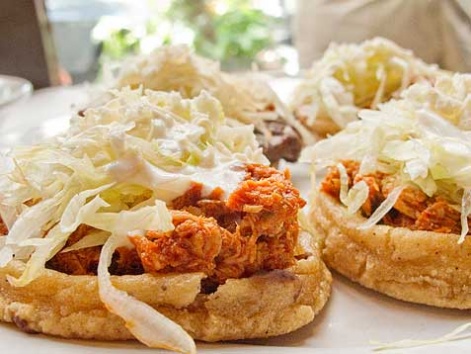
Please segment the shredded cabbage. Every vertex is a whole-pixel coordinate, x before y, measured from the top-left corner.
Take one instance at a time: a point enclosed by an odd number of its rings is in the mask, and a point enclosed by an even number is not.
[[[42,238],[44,235],[44,229],[50,222],[51,217],[54,215],[60,204],[65,198],[63,197],[67,194],[62,191],[52,198],[47,200],[42,201],[31,207],[26,208],[13,225],[5,239],[5,244],[0,252],[0,267],[2,267],[9,263],[14,257],[19,258],[28,257],[31,253],[31,249],[26,250],[26,253],[19,252],[21,251],[20,243],[26,240],[34,238]]]
[[[96,195],[114,185],[112,184],[107,184],[98,188],[89,190],[79,193],[72,198],[65,209],[59,223],[62,232],[73,232],[81,224],[88,214],[96,214],[99,209],[108,207],[110,205]],[[86,199],[94,196],[96,197],[86,204]]]
[[[471,130],[471,75],[449,75],[440,77],[435,84],[428,82],[424,82],[420,85],[413,86],[401,95],[404,99],[418,109],[428,108],[436,114],[436,116],[442,117],[451,122],[455,126],[463,130]]]
[[[76,115],[71,120],[70,128],[64,135],[34,146],[15,148],[1,163],[7,166],[0,176],[0,216],[9,228],[9,234],[0,239],[0,267],[15,259],[26,262],[25,271],[17,278],[9,277],[9,282],[14,286],[25,286],[42,274],[47,261],[62,249],[73,232],[81,225],[87,225],[95,229],[75,244],[65,248],[63,252],[104,245],[99,264],[99,285],[101,299],[110,310],[124,318],[131,332],[140,340],[149,345],[192,353],[195,349],[192,339],[177,325],[139,301],[113,287],[107,270],[114,250],[119,246],[133,247],[127,236],[143,235],[145,230],[171,230],[173,226],[171,217],[165,203],[185,193],[193,181],[203,184],[203,193],[209,193],[217,187],[230,194],[245,177],[245,171],[239,167],[246,163],[269,163],[257,144],[252,126],[236,126],[224,116],[220,103],[205,91],[193,99],[183,99],[180,94],[127,88],[113,91],[113,98],[101,106],[88,109],[83,116]]]
[[[294,91],[290,104],[291,109],[296,112],[306,126],[311,129],[319,122],[328,122],[337,127],[337,131],[344,128],[348,123],[356,120],[358,112],[363,108],[376,109],[379,104],[398,97],[407,87],[418,81],[432,82],[439,76],[445,74],[435,66],[427,64],[414,56],[412,52],[404,49],[392,42],[383,38],[376,38],[359,44],[331,44],[321,59],[314,63],[308,75]]]
[[[471,113],[468,109],[471,101],[471,74],[458,74],[449,77],[443,76],[433,85],[427,82],[418,83],[403,92],[403,98],[380,105],[378,110],[363,110],[358,114],[361,120],[349,123],[343,131],[304,150],[300,160],[314,162],[316,169],[338,164],[341,160],[352,160],[360,162],[361,173],[381,172],[393,175],[396,185],[394,190],[363,227],[369,227],[378,222],[394,205],[403,187],[411,185],[419,188],[430,197],[439,195],[447,200],[452,208],[461,211],[461,220],[462,230],[460,242],[463,242],[468,230],[467,219],[471,212],[471,131],[467,131],[465,122]],[[341,187],[341,202],[347,205],[347,192],[343,181]],[[340,168],[341,182],[346,178],[342,173]]]
[[[353,187],[349,190],[345,204],[347,206],[347,210],[349,214],[353,214],[357,212],[365,202],[367,200],[369,193],[369,188],[365,181],[361,181],[351,186]]]
[[[111,235],[104,245],[100,257],[98,272],[99,293],[102,300],[106,305],[108,310],[124,319],[127,327],[136,338],[148,346],[168,349],[185,353],[196,353],[196,348],[193,339],[177,324],[164,316],[148,305],[139,301],[125,292],[114,287],[111,281],[111,277],[108,268],[111,264],[113,253],[119,247],[129,246],[128,234],[136,235],[147,230],[169,231],[174,228],[170,214],[163,202],[157,200],[155,206],[143,208],[133,211],[125,211],[118,213],[114,223],[111,227]]]
[[[348,213],[353,214],[357,212],[361,207],[367,199],[369,194],[369,189],[365,181],[361,181],[353,185],[349,190],[349,178],[347,174],[346,170],[342,163],[336,164],[340,175],[340,201],[347,207]]]
[[[262,122],[266,120],[275,120],[280,117],[296,128],[308,143],[312,138],[308,132],[294,117],[290,111],[266,82],[266,78],[259,74],[231,75],[221,71],[218,63],[196,55],[186,46],[180,45],[178,46],[163,46],[149,54],[131,58],[123,64],[119,73],[110,85],[114,87],[137,87],[141,85],[149,89],[163,91],[176,91],[186,98],[192,98],[198,96],[201,91],[205,90],[209,92],[220,101],[226,116],[246,124],[252,124],[265,134],[269,134]]]
[[[386,198],[381,204],[374,212],[366,222],[360,225],[359,229],[365,229],[369,228],[373,226],[381,220],[394,206],[405,187],[406,186],[398,186],[393,189]]]
[[[138,300],[121,290],[116,289],[112,284],[108,268],[111,263],[113,252],[121,246],[119,237],[111,236],[105,244],[101,252],[98,270],[99,292],[102,301],[106,304],[109,311],[118,315],[125,320],[125,325],[134,336],[143,343],[150,347],[161,348],[186,353],[196,353],[196,348],[193,339],[177,324],[167,318],[145,303]]]
[[[339,162],[336,166],[339,172],[340,180],[340,192],[339,196],[342,203],[346,205],[347,197],[348,196],[349,178],[347,174],[346,170],[343,164]]]
[[[78,241],[72,245],[63,249],[60,253],[65,253],[78,250],[97,246],[101,246],[105,244],[111,233],[104,231],[95,231],[91,232]]]
[[[39,276],[43,271],[46,261],[61,249],[67,240],[69,233],[65,233],[61,231],[59,226],[56,226],[49,230],[42,243],[38,243],[34,251],[26,264],[25,269],[19,278],[15,278],[10,276],[7,277],[11,285],[20,287],[28,284]]]

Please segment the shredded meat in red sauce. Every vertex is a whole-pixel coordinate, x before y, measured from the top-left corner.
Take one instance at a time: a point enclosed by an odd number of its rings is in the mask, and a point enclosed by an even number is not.
[[[59,252],[47,263],[47,267],[67,274],[76,275],[96,275],[101,250],[101,246],[96,246],[63,253]],[[110,272],[115,275],[132,274],[139,274],[143,273],[143,268],[139,258],[135,250],[122,247],[117,249],[113,256],[112,263],[110,267]],[[75,232],[71,234],[65,246],[68,247],[74,244],[94,229],[86,225],[80,225]]]
[[[8,234],[8,229],[2,219],[0,217],[0,237],[5,235]]]
[[[211,281],[218,284],[223,283],[226,279],[246,277],[259,271],[287,268],[295,263],[294,251],[299,231],[297,216],[298,210],[306,204],[290,181],[290,174],[266,166],[253,164],[245,166],[246,176],[236,189],[227,199],[223,201],[223,191],[217,187],[208,197],[202,195],[202,185],[196,183],[183,195],[172,202],[170,207],[175,229],[170,232],[147,231],[144,237],[135,235],[130,238],[136,249],[118,248],[109,271],[113,274],[165,273],[176,272],[205,272]],[[92,247],[85,249],[57,254],[48,263],[48,267],[65,273],[77,275],[86,274],[95,274],[101,247]],[[69,238],[66,247],[73,244],[90,232],[90,227],[82,225]]]
[[[437,196],[429,197],[423,192],[419,188],[408,186],[402,192],[394,206],[382,220],[383,224],[399,227],[406,227],[413,230],[435,231],[435,232],[460,234],[461,230],[460,212],[452,208],[449,202],[442,196]],[[349,178],[349,187],[360,181],[365,181],[369,188],[369,193],[368,198],[362,206],[361,211],[365,217],[369,217],[386,198],[393,189],[395,180],[393,176],[379,172],[363,175],[359,175],[359,163],[354,161],[342,161]],[[339,200],[340,190],[340,175],[337,167],[331,167],[321,185],[321,190]]]

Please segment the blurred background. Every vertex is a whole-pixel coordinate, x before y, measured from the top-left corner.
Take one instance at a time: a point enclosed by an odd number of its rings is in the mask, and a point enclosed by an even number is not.
[[[220,61],[223,69],[229,71],[248,70],[254,65],[265,70],[278,70],[296,73],[298,69],[296,52],[293,47],[290,25],[296,0],[139,0],[130,1],[118,0],[46,0],[45,4],[59,63],[70,75],[73,82],[89,81],[99,77],[103,65],[118,61],[126,56],[150,52],[161,45],[170,44],[189,44],[198,54]]]
[[[103,66],[121,61],[126,56],[147,53],[164,44],[189,44],[198,54],[220,61],[223,69],[229,71],[264,70],[276,75],[297,75],[300,69],[310,68],[312,61],[320,57],[331,41],[357,42],[380,35],[389,38],[410,49],[427,62],[437,63],[444,68],[457,71],[471,71],[471,0],[0,0],[0,74],[20,76],[32,81],[35,87],[93,82],[100,79]]]

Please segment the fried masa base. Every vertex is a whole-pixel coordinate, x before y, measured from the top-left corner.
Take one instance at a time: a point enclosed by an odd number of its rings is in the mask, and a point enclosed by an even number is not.
[[[463,309],[471,309],[471,238],[467,237],[463,244],[458,244],[459,235],[439,233],[427,231],[416,231],[405,228],[377,225],[365,230],[359,230],[358,226],[367,220],[358,214],[350,215],[342,205],[329,195],[316,191],[309,216],[319,236],[324,237],[323,256],[327,265],[352,280],[362,285],[401,300],[440,307]]]
[[[182,326],[193,338],[210,342],[214,341],[269,337],[290,332],[311,322],[327,301],[331,288],[331,275],[322,261],[317,246],[309,235],[300,235],[300,242],[305,250],[313,254],[306,259],[299,260],[294,267],[284,270],[277,270],[243,279],[230,279],[211,294],[201,294],[201,281],[205,276],[201,273],[194,273],[156,276],[148,274],[133,276],[112,276],[114,285],[150,305]],[[45,333],[70,338],[109,340],[119,340],[134,339],[121,318],[108,312],[99,298],[97,278],[93,276],[72,276],[49,270],[26,287],[18,288],[10,286],[6,278],[7,274],[18,277],[25,264],[14,260],[7,267],[0,269],[0,320],[14,323],[25,331]]]
[[[318,115],[313,123],[308,124],[306,120],[308,119],[300,113],[295,111],[295,118],[300,121],[303,126],[312,133],[316,140],[321,140],[326,138],[327,136],[332,135],[343,129],[337,125],[328,115]]]

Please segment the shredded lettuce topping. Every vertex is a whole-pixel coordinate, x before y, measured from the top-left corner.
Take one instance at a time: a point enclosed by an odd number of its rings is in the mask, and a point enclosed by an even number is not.
[[[356,213],[367,199],[369,193],[369,189],[365,181],[361,181],[353,185],[352,188],[348,189],[348,176],[345,168],[342,163],[338,163],[337,166],[340,176],[340,200],[344,205],[348,206],[348,212],[352,214]]]
[[[182,99],[181,94],[127,89],[113,91],[114,98],[102,106],[86,110],[83,116],[73,116],[68,132],[52,140],[33,146],[16,148],[3,158],[0,179],[0,216],[9,229],[8,235],[1,237],[0,252],[0,266],[4,266],[13,259],[25,262],[26,268],[19,278],[8,278],[13,286],[25,286],[42,274],[46,262],[64,247],[70,235],[83,223],[97,229],[63,252],[94,246],[105,245],[101,255],[98,274],[100,297],[111,311],[124,318],[130,331],[140,340],[148,345],[194,353],[194,342],[180,327],[140,302],[112,286],[108,267],[115,247],[133,247],[127,237],[130,231],[134,235],[143,234],[145,230],[169,230],[173,228],[170,214],[165,203],[183,194],[195,182],[203,183],[203,193],[208,193],[218,186],[227,194],[231,193],[245,176],[244,170],[239,167],[245,163],[268,163],[256,141],[252,126],[233,126],[224,116],[219,102],[204,91],[194,99]]]
[[[385,343],[374,341],[370,341],[370,344],[375,345],[374,351],[382,351],[399,349],[412,348],[430,345],[434,345],[454,341],[465,340],[471,338],[470,327],[471,329],[471,321],[458,327],[452,331],[442,336],[437,338],[420,340],[421,339],[407,339],[389,343]]]
[[[443,76],[433,85],[427,82],[415,84],[403,93],[403,98],[380,105],[378,110],[363,110],[358,114],[361,120],[349,123],[343,131],[304,150],[300,160],[314,162],[316,169],[338,165],[341,160],[352,160],[360,162],[360,173],[383,172],[394,176],[395,188],[363,227],[368,227],[377,223],[393,206],[403,188],[409,185],[419,188],[430,197],[439,195],[446,199],[454,209],[461,211],[461,221],[462,231],[459,243],[463,242],[468,232],[468,217],[471,213],[471,131],[467,130],[467,122],[471,115],[471,75],[457,74],[453,76]],[[341,202],[352,210],[357,209],[364,196],[358,193],[350,198],[350,194],[356,184],[348,192],[348,178],[343,168],[339,168],[341,184]]]
[[[288,108],[280,100],[277,95],[266,82],[267,78],[257,73],[233,75],[222,72],[218,62],[197,56],[185,45],[165,46],[159,48],[147,55],[138,56],[130,59],[123,64],[116,78],[110,84],[115,87],[137,87],[141,85],[149,89],[163,91],[176,91],[186,98],[196,97],[202,90],[206,90],[220,101],[226,116],[245,124],[253,124],[259,131],[270,135],[262,121],[276,120],[281,117],[298,130],[304,139],[312,139],[307,131],[294,117]]]
[[[421,81],[432,81],[443,72],[439,71],[436,66],[427,64],[415,57],[411,51],[403,49],[392,42],[383,38],[376,38],[357,44],[331,44],[321,59],[314,63],[308,75],[295,90],[290,105],[292,110],[297,112],[298,117],[302,117],[303,123],[311,130],[319,121],[330,122],[339,130],[344,128],[348,123],[356,120],[358,112],[363,108],[376,109],[380,103],[385,102],[392,98],[398,98],[401,92],[414,83]]]

